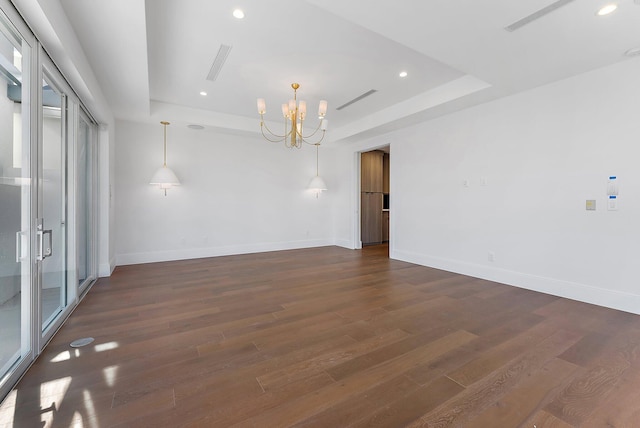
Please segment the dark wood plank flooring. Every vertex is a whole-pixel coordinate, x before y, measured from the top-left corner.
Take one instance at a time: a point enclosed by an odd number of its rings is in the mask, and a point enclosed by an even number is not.
[[[640,427],[640,316],[388,259],[386,245],[355,251],[332,247],[118,267],[111,278],[100,279],[0,408],[0,426],[29,427],[363,427],[434,427],[457,426],[484,427]],[[94,344],[75,350],[69,347],[70,341],[87,336],[96,337]]]

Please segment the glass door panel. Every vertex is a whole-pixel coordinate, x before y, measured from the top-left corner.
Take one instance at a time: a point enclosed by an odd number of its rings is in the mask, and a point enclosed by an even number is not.
[[[57,319],[67,305],[66,232],[66,156],[65,115],[65,97],[54,85],[46,72],[42,85],[42,121],[41,174],[39,199],[40,207],[37,236],[37,253],[41,261],[40,300],[43,332]]]
[[[0,14],[0,107],[0,388],[15,366],[26,358],[31,350],[30,320],[31,286],[31,260],[30,249],[31,211],[29,105],[29,63],[30,49],[11,28],[4,15]]]
[[[78,283],[81,293],[94,277],[93,256],[93,197],[92,186],[93,162],[92,125],[84,116],[80,114],[76,144],[77,166],[76,209],[77,215],[76,219],[77,241],[77,267]]]

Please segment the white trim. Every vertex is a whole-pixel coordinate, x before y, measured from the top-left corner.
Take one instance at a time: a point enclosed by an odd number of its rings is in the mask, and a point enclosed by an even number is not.
[[[117,266],[136,264],[191,259],[245,254],[286,250],[330,246],[335,244],[330,240],[306,240],[304,241],[276,242],[272,243],[253,244],[204,248],[198,248],[175,250],[121,254],[116,256]]]
[[[353,244],[353,242],[347,239],[334,239],[334,245],[348,249],[356,249]]]
[[[390,258],[456,273],[492,281],[517,287],[592,304],[606,307],[640,315],[640,295],[611,290],[578,283],[497,268],[410,252],[405,251],[391,250]]]
[[[102,263],[99,265],[99,269],[98,276],[101,277],[109,277],[113,272],[116,266],[116,259],[115,257],[111,259],[110,258],[109,263]]]

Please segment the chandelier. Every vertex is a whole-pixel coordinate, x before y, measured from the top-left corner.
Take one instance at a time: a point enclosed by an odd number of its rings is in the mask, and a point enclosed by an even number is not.
[[[264,115],[266,112],[266,104],[265,99],[261,98],[257,100],[258,113],[260,114],[260,124],[263,137],[270,142],[284,142],[285,146],[289,148],[301,148],[303,142],[312,145],[319,144],[324,138],[328,123],[325,117],[327,109],[327,100],[321,100],[319,104],[318,113],[319,122],[315,129],[307,135],[304,134],[304,123],[306,116],[306,101],[297,101],[297,91],[300,86],[297,82],[290,84],[294,91],[294,97],[288,103],[282,104],[282,111],[284,118],[284,131],[283,135],[276,134],[269,129],[264,120]],[[319,130],[321,134],[314,143],[308,139],[315,137]]]

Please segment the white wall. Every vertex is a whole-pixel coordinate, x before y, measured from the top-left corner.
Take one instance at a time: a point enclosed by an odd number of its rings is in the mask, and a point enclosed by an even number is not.
[[[640,73],[640,60],[633,59],[569,79],[459,112],[343,150],[343,162],[352,162],[354,151],[391,143],[391,257],[633,312],[640,313],[640,294],[635,267],[640,259]],[[352,194],[341,194],[343,215],[336,214],[338,239],[349,239],[354,231],[351,211],[355,209]],[[606,186],[609,175],[617,175],[620,181],[619,211],[606,211]],[[585,211],[586,199],[597,200],[597,211]],[[488,252],[495,253],[495,262],[488,261]]]
[[[331,218],[331,191],[317,197],[306,192],[306,186],[315,173],[315,149],[309,146],[296,150],[287,149],[281,144],[267,143],[260,135],[250,136],[225,135],[211,130],[194,131],[183,126],[169,125],[167,129],[168,165],[180,179],[182,186],[170,189],[165,197],[162,191],[148,183],[155,170],[162,165],[162,145],[163,131],[161,125],[116,121],[115,183],[116,255],[117,265],[317,246],[333,244],[333,224]]]

